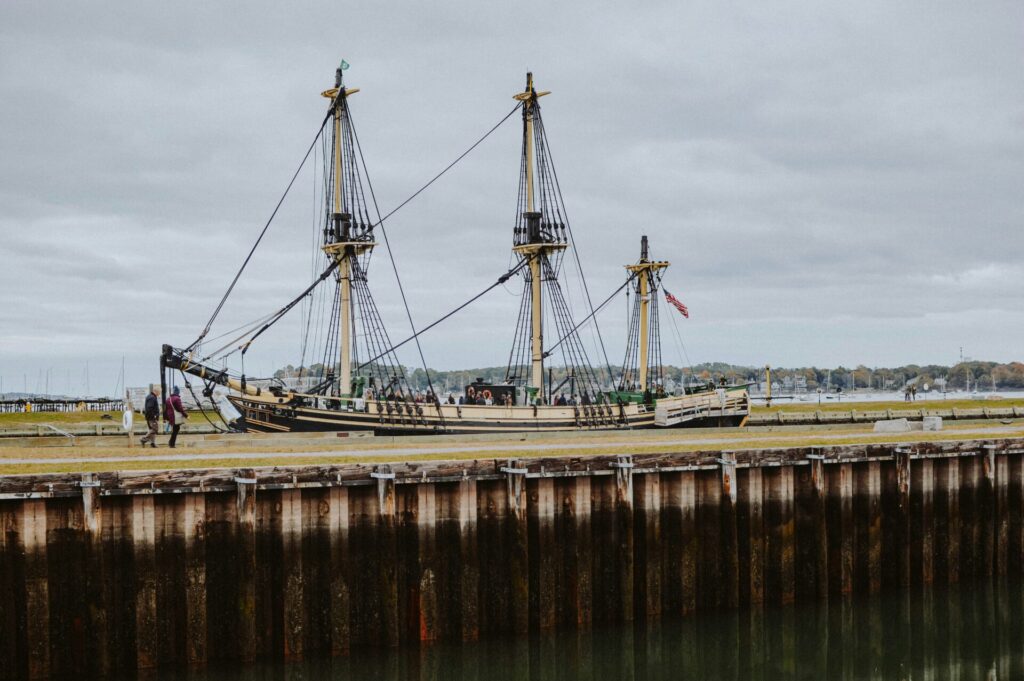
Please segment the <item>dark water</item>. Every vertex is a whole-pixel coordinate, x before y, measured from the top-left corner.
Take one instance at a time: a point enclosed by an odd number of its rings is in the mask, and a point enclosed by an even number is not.
[[[488,640],[466,645],[438,645],[409,650],[375,650],[337,659],[322,659],[284,665],[267,663],[198,672],[162,673],[161,679],[215,681],[438,680],[685,679],[1024,679],[1024,591],[1018,586],[980,586],[920,595],[884,595],[868,601],[694,617],[644,626],[600,628],[585,632],[559,632],[529,639]]]

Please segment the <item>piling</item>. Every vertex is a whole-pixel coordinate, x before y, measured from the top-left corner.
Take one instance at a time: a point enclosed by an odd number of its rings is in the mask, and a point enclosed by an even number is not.
[[[823,644],[813,637],[792,640],[764,627],[766,608],[795,602],[836,601],[820,627],[846,632],[864,656],[894,640],[915,660],[937,655],[885,621],[855,631],[847,618],[852,598],[963,582],[1019,578],[1024,567],[1024,447],[1013,439],[977,442],[858,445],[781,450],[452,461],[2,477],[0,485],[0,680],[41,679],[81,672],[97,675],[131,675],[163,667],[346,654],[368,646],[423,646],[500,635],[575,629],[632,621],[644,646],[661,645],[644,634],[647,624],[660,618],[736,612],[721,645],[749,651],[722,668],[729,673],[750,670],[763,649],[805,651],[808,664],[819,665]]]

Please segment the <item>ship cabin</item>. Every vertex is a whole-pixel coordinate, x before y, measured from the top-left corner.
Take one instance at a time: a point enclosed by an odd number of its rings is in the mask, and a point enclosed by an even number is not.
[[[503,383],[497,384],[485,382],[482,378],[477,378],[470,384],[465,386],[463,398],[466,404],[489,404],[499,406],[523,406],[529,404],[532,396],[536,391],[522,386],[517,386],[511,383]]]

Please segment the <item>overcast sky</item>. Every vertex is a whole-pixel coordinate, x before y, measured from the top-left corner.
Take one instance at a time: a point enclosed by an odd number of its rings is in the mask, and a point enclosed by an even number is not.
[[[646,232],[656,257],[673,261],[664,281],[693,313],[678,322],[689,360],[784,365],[953,363],[960,353],[1000,361],[1024,359],[1024,65],[1024,4],[1016,0],[875,2],[579,2],[89,3],[4,0],[0,5],[0,359],[4,390],[36,389],[49,370],[51,392],[83,392],[88,359],[91,393],[112,393],[124,356],[130,385],[155,380],[160,344],[186,345],[196,337],[269,214],[325,114],[325,90],[340,59],[350,62],[351,107],[382,211],[398,204],[511,110],[528,68],[552,95],[541,101],[553,155],[594,301],[616,289]],[[518,178],[520,121],[514,116],[461,164],[386,224],[416,323],[423,326],[492,282],[508,263]],[[214,330],[226,330],[283,304],[308,285],[314,220],[313,174],[306,172],[271,229]],[[432,368],[465,368],[506,363],[517,302],[510,286],[425,337],[423,349]],[[247,374],[262,373],[297,360],[300,319],[296,316],[247,354]],[[380,248],[371,269],[371,285],[394,339],[409,333],[385,252]],[[611,359],[618,363],[625,337],[623,300],[599,316]],[[665,362],[686,363],[672,332],[665,332]],[[578,305],[578,281],[569,290]]]

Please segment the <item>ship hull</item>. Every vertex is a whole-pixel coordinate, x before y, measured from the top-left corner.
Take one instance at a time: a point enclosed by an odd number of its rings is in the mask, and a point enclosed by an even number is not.
[[[229,399],[242,415],[238,425],[254,432],[371,431],[378,435],[477,434],[511,432],[553,432],[640,429],[680,426],[717,426],[738,425],[746,415],[744,394],[743,405],[733,404],[732,409],[707,411],[686,409],[686,405],[701,403],[702,398],[696,395],[668,399],[674,415],[681,404],[688,415],[682,422],[675,418],[665,423],[661,416],[663,400],[654,407],[637,404],[594,406],[558,406],[514,407],[471,405],[443,405],[370,402],[351,409],[338,408],[335,400],[323,397],[304,400],[305,404],[297,405],[271,398],[232,395]]]

